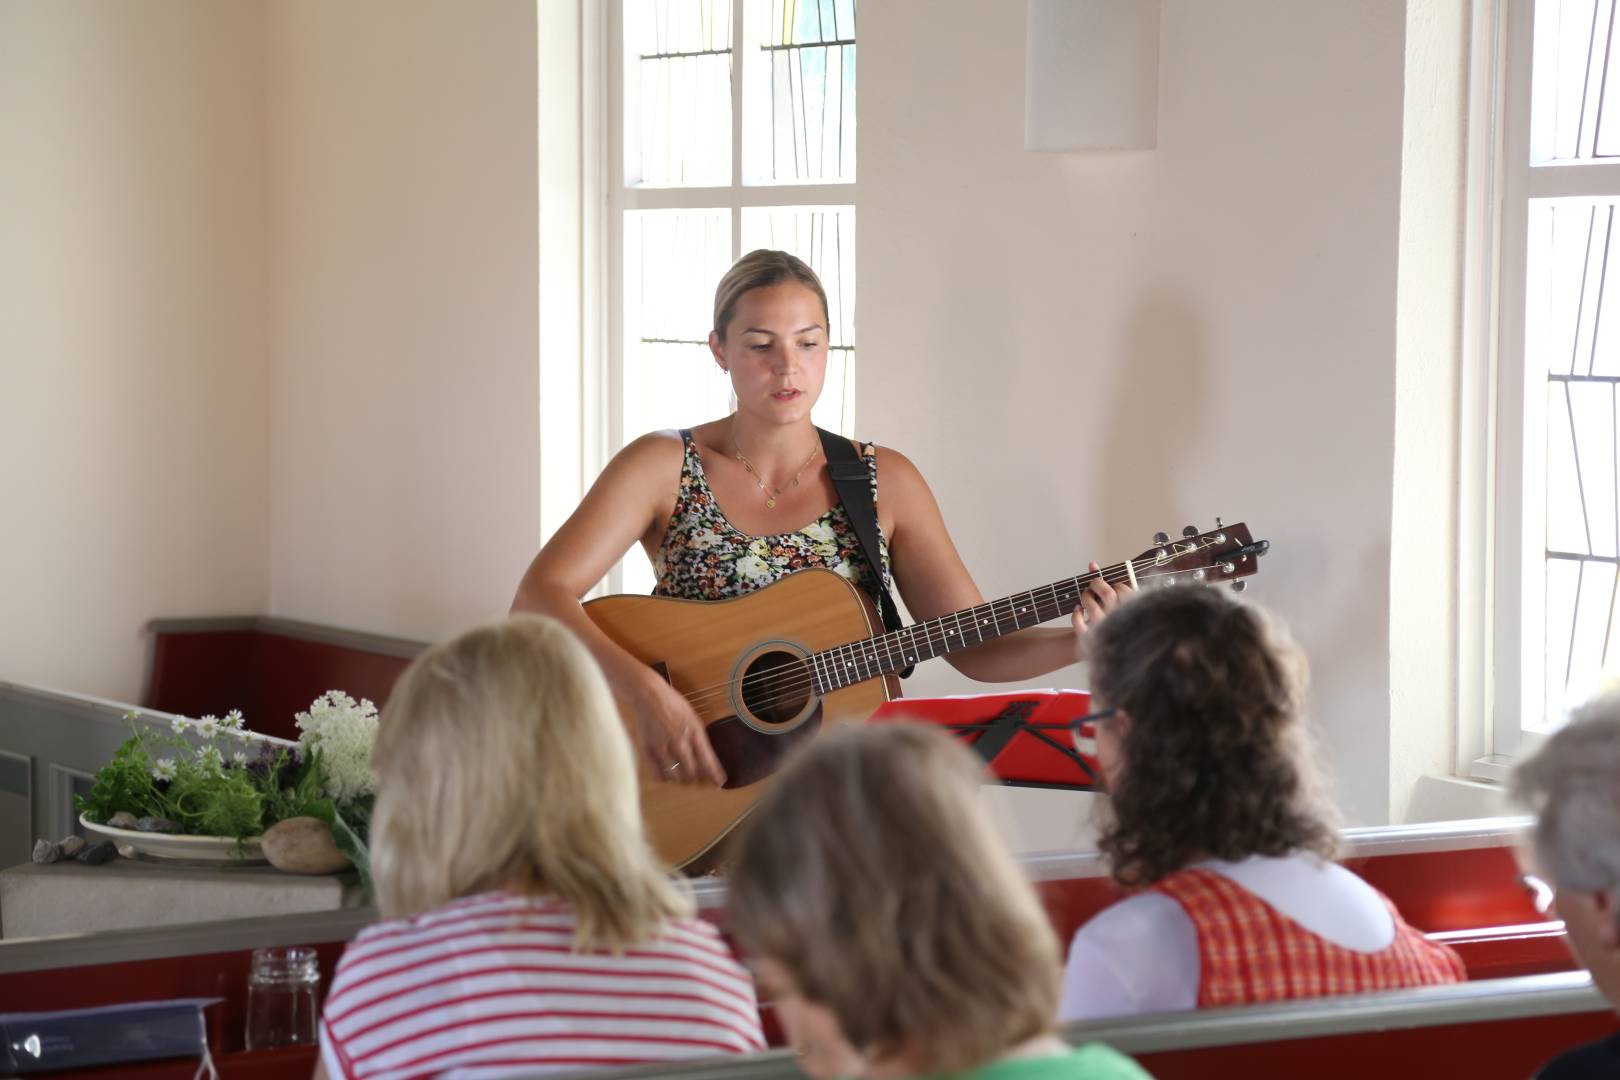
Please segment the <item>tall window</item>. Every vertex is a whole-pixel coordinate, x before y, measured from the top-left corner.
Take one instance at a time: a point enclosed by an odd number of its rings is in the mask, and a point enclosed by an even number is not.
[[[828,379],[813,416],[822,427],[852,434],[855,366],[855,178],[856,0],[621,0],[613,35],[617,66],[611,73],[621,137],[614,139],[613,248],[620,257],[615,283],[611,438],[615,448],[650,430],[688,425],[726,414],[732,406],[730,387],[707,352],[714,286],[734,259],[758,247],[780,248],[806,259],[825,283],[830,309]],[[634,551],[619,570],[622,591],[646,592],[654,583],[645,559]]]
[[[1615,228],[1620,195],[1620,53],[1615,0],[1540,0],[1509,5],[1505,55],[1500,353],[1497,695],[1495,739],[1497,753],[1514,754],[1563,722],[1570,708],[1591,696],[1620,666],[1620,604],[1620,272],[1620,231]]]

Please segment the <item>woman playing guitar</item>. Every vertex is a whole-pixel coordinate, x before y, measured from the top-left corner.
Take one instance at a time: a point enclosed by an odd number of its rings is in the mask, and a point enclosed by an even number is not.
[[[822,390],[828,351],[828,309],[822,284],[806,263],[782,251],[757,250],[741,258],[718,284],[709,343],[716,364],[730,376],[737,404],[734,414],[684,431],[644,434],[615,455],[571,517],[534,558],[519,587],[511,610],[549,614],[572,628],[597,659],[617,695],[634,709],[643,755],[663,779],[719,786],[726,775],[691,704],[656,672],[609,639],[586,615],[579,600],[639,540],[660,577],[654,594],[697,600],[720,600],[750,592],[806,567],[824,566],[856,582],[875,598],[879,591],[831,479],[810,413]],[[892,449],[855,444],[868,465],[876,498],[881,556],[913,618],[927,619],[983,603],[983,597],[959,556],[928,485],[910,459]],[[1070,629],[1029,628],[947,656],[948,662],[970,678],[991,683],[1026,680],[1085,659],[1088,625],[1113,608],[1125,586],[1112,587],[1099,575],[1073,614]]]

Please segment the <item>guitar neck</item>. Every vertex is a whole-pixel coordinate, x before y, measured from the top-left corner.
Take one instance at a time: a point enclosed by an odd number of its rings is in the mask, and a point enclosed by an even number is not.
[[[1125,581],[1130,573],[1125,562],[1093,571],[867,639],[813,654],[809,659],[818,694],[840,689],[866,680],[899,672],[917,663],[976,645],[1071,614],[1089,584],[1099,578],[1111,581]]]

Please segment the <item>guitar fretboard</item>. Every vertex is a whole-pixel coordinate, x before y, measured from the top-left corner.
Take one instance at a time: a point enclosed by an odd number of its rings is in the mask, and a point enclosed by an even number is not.
[[[1088,584],[1100,577],[1110,581],[1122,580],[1128,575],[1124,562],[967,609],[951,613],[895,631],[814,654],[806,661],[813,674],[816,694],[837,690],[866,680],[904,670],[909,666],[1071,614]]]

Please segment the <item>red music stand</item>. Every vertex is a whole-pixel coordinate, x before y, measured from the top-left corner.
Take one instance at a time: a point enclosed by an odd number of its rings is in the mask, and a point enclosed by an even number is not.
[[[1075,724],[1089,716],[1090,695],[1085,691],[1046,689],[993,694],[897,699],[884,703],[873,714],[870,722],[917,722],[940,725],[978,752],[994,776],[1010,786],[1096,791],[1100,786],[1101,769],[1095,754],[1095,729],[1091,722]]]

